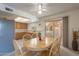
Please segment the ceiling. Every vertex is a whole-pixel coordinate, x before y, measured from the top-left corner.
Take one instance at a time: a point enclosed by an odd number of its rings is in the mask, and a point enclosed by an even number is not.
[[[30,23],[31,21],[30,20],[23,17],[18,16],[7,12],[1,11],[0,12],[1,15],[0,16],[1,19],[14,20],[17,22],[26,23]]]
[[[3,11],[0,11],[0,18],[5,18],[9,20],[14,20],[17,16]]]
[[[79,8],[79,4],[77,3],[45,3],[43,4],[43,8],[47,10],[42,12],[44,13],[42,13],[40,16],[37,12],[38,4],[34,3],[4,3],[7,5],[16,9],[18,9],[22,11],[27,12],[38,17],[38,18],[50,15],[52,15],[62,12],[72,10],[78,8]]]

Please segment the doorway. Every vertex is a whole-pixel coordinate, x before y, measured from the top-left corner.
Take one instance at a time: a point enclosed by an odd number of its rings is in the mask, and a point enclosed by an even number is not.
[[[63,21],[61,20],[52,20],[54,21],[50,21],[46,22],[46,33],[50,32],[52,36],[53,39],[55,39],[59,37],[63,38]]]
[[[52,34],[52,38],[55,39],[58,37],[61,37],[61,45],[68,48],[68,22],[67,17],[63,17],[65,18],[61,18],[61,21],[60,19],[58,20],[47,21],[46,24],[46,33],[50,32]]]

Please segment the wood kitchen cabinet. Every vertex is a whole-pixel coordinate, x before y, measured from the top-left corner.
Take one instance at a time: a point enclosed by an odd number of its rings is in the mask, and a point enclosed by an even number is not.
[[[16,29],[27,29],[27,24],[26,23],[22,23],[16,22]]]

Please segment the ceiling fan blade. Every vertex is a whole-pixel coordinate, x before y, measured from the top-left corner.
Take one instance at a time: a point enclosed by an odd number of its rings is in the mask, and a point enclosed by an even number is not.
[[[32,11],[39,11],[36,9],[31,9],[33,10],[29,10]]]
[[[42,9],[42,11],[48,11],[46,9]]]
[[[40,11],[37,9],[32,9],[34,10],[29,10],[32,11]],[[48,11],[46,9],[42,9],[42,11]]]

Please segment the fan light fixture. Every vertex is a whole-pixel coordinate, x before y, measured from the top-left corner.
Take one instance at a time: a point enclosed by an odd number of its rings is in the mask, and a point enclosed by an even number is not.
[[[42,14],[42,4],[39,4],[38,7],[38,14]]]
[[[38,11],[38,14],[42,14],[42,11]]]

